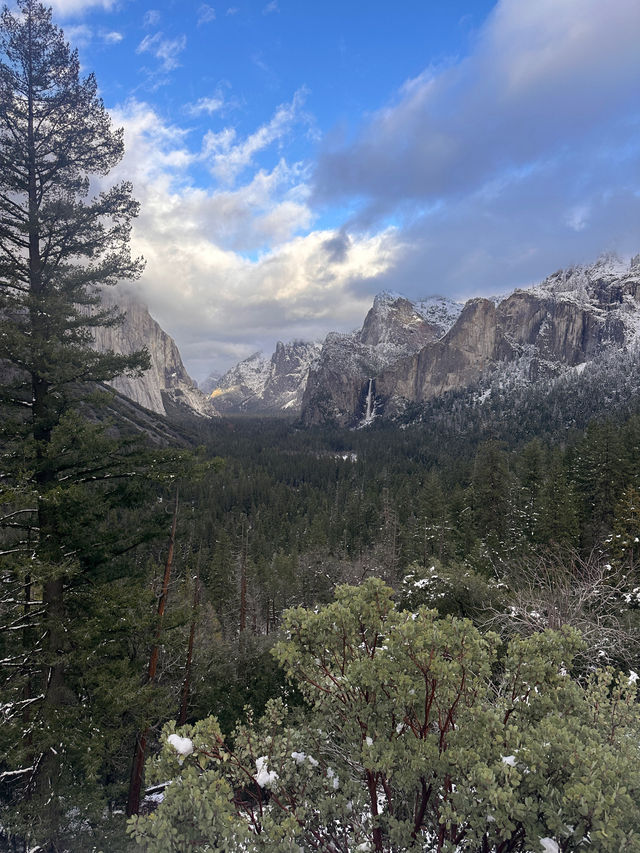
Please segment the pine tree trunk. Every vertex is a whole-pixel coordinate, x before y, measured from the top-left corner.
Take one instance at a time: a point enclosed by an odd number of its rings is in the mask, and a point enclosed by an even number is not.
[[[200,556],[198,555],[196,575],[194,579],[195,584],[192,608],[192,614],[188,644],[187,657],[185,667],[185,675],[183,683],[179,713],[177,719],[177,724],[180,726],[186,723],[191,682],[191,674],[195,634],[197,624],[198,610],[200,594],[200,583],[199,579],[200,571]]]
[[[46,319],[39,305],[42,292],[42,268],[40,248],[39,206],[37,190],[37,164],[34,122],[33,54],[30,49],[28,73],[27,162],[28,168],[29,289],[32,300],[29,308],[32,334],[33,365],[37,364],[37,356],[46,337]],[[38,514],[40,541],[40,550],[54,558],[51,562],[55,565],[55,528],[49,523],[46,501],[47,492],[53,481],[46,459],[47,447],[51,439],[52,430],[49,412],[50,402],[50,384],[31,367],[32,401],[32,435],[36,442],[36,468],[35,479],[38,490]],[[45,643],[48,661],[48,678],[43,686],[45,717],[51,719],[65,703],[65,680],[63,656],[64,636],[64,583],[61,575],[46,580],[43,584],[43,601],[47,633]],[[59,804],[54,795],[56,778],[58,771],[56,756],[48,752],[42,757],[35,782],[36,793],[49,813],[50,826],[56,826]],[[32,20],[29,14],[27,22],[29,42],[32,42]]]
[[[178,488],[176,488],[173,517],[161,594],[158,604],[156,633],[153,646],[151,651],[147,676],[147,683],[153,683],[156,674],[159,651],[159,645],[162,629],[162,622],[165,610],[172,567],[177,523],[179,500]],[[137,737],[130,781],[127,806],[127,816],[137,815],[140,807],[141,791],[149,726],[147,723],[142,733]]]
[[[241,557],[241,562],[240,567],[241,571],[240,586],[240,617],[239,628],[241,634],[246,630],[247,602],[247,565],[248,537],[248,529],[245,536],[245,531],[243,526],[242,534]]]

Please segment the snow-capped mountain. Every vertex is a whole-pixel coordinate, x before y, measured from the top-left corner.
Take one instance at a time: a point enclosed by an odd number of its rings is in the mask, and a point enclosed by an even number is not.
[[[431,342],[440,339],[455,322],[462,308],[460,304],[441,297],[434,297],[414,302],[397,293],[384,292],[377,295],[361,329],[350,334],[329,334],[324,342],[317,366],[310,373],[302,404],[303,419],[308,425],[334,419],[340,423],[369,422],[375,414],[372,401],[378,394],[368,380],[373,380],[387,368],[402,359],[415,355]]]
[[[191,412],[203,417],[217,417],[219,413],[211,401],[197,387],[186,371],[176,344],[151,316],[146,307],[133,295],[123,289],[114,290],[108,289],[102,293],[102,303],[106,306],[117,305],[126,316],[122,325],[111,327],[98,327],[95,331],[95,347],[101,351],[111,350],[118,353],[127,354],[147,347],[151,358],[151,367],[139,378],[117,377],[109,384],[121,394],[150,410],[163,415],[175,410]]]
[[[210,398],[220,412],[229,413],[287,413],[296,414],[300,412],[303,394],[311,367],[316,363],[320,352],[320,344],[300,341],[286,343],[278,342],[275,351],[268,360],[259,352],[242,361],[219,379],[210,393]]]
[[[455,320],[449,329],[434,330],[430,340],[424,340],[413,353],[401,354],[402,346],[393,344],[410,336],[406,322],[405,306],[400,307],[402,331],[399,338],[385,329],[369,335],[364,329],[378,322],[368,316],[362,331],[345,343],[344,336],[329,336],[321,355],[319,368],[311,375],[304,399],[302,418],[307,424],[331,420],[343,425],[357,425],[381,415],[396,415],[410,403],[423,403],[446,392],[491,379],[498,371],[522,383],[558,376],[585,363],[602,358],[614,348],[627,351],[640,343],[640,255],[627,264],[612,256],[603,256],[590,266],[581,266],[554,273],[538,286],[514,292],[500,301],[478,298],[468,301],[457,316],[451,311],[446,318]],[[387,295],[378,303],[388,315],[388,299],[396,299]],[[362,342],[374,341],[373,351]]]
[[[217,386],[224,374],[222,372],[214,370],[210,372],[206,379],[198,383],[198,387],[205,395],[209,396],[211,393]]]

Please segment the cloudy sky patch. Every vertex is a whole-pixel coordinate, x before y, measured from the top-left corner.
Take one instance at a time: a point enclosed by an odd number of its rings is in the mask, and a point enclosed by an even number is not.
[[[251,0],[242,6],[217,9],[200,2],[185,16],[168,0],[147,8],[101,0],[59,0],[57,8],[86,68],[94,68],[106,103],[126,132],[127,155],[115,175],[132,180],[143,208],[134,230],[134,248],[148,260],[139,288],[155,316],[177,340],[189,368],[198,379],[261,348],[270,353],[277,339],[316,338],[360,325],[375,293],[386,287],[416,297],[442,292],[457,298],[500,292],[538,280],[561,266],[591,260],[606,249],[628,254],[640,251],[640,115],[636,90],[640,76],[640,6],[632,0],[456,0],[446,4],[361,2],[308,4]]]

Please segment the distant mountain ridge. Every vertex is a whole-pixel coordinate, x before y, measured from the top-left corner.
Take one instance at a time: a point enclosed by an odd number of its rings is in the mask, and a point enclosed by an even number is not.
[[[296,340],[288,343],[278,342],[274,354],[267,360],[259,351],[241,362],[217,380],[210,392],[210,398],[221,413],[286,413],[299,414],[310,369],[316,362],[320,353],[320,344]]]
[[[413,302],[398,293],[382,292],[376,296],[361,329],[348,334],[330,333],[323,343],[296,341],[286,343],[278,342],[275,351],[268,360],[261,352],[255,353],[239,363],[218,380],[207,381],[206,388],[218,409],[223,413],[300,414],[308,404],[308,395],[334,393],[344,384],[346,395],[350,395],[354,382],[361,382],[400,358],[418,351],[426,343],[443,335],[455,320],[462,308],[460,304],[442,297],[433,297]]]
[[[556,377],[564,371],[603,356],[614,348],[624,350],[637,344],[640,333],[640,255],[626,263],[612,256],[603,256],[591,265],[579,266],[556,272],[536,287],[515,291],[500,301],[477,298],[468,301],[451,327],[441,336],[435,336],[416,352],[395,359],[380,367],[370,362],[369,377],[353,367],[353,359],[343,357],[334,349],[323,366],[323,375],[314,387],[311,378],[304,399],[302,418],[308,424],[332,421],[344,426],[370,422],[373,406],[377,417],[398,416],[409,405],[422,404],[449,391],[461,389],[484,380],[488,383],[496,371],[508,372],[522,383]]]
[[[551,381],[603,359],[614,365],[616,352],[627,355],[640,349],[640,255],[627,262],[606,254],[594,263],[557,271],[535,287],[516,290],[500,299],[473,298],[463,304],[441,297],[413,301],[395,292],[378,293],[360,329],[347,334],[329,333],[323,343],[298,341],[279,342],[269,359],[256,352],[220,377],[213,375],[207,380],[207,394],[202,393],[187,374],[174,341],[151,318],[146,308],[124,292],[108,296],[127,313],[122,327],[97,329],[96,346],[125,353],[148,346],[153,366],[140,380],[117,378],[112,385],[124,395],[159,414],[179,410],[210,417],[219,413],[288,414],[300,417],[305,425],[329,423],[350,427],[367,426],[379,418],[404,418],[407,411],[454,391],[495,387],[496,382],[512,388]]]

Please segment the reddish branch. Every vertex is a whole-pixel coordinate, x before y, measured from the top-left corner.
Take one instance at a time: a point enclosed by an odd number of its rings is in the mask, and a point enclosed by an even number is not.
[[[147,678],[147,683],[153,683],[156,675],[163,616],[165,611],[173,560],[178,511],[178,488],[176,487],[174,510],[167,556],[164,573],[162,589],[158,604],[156,629],[155,638],[150,657]],[[127,816],[137,815],[140,807],[140,798],[149,726],[147,723],[144,729],[137,739],[130,782],[127,806]]]

